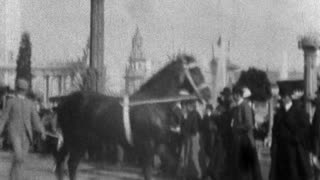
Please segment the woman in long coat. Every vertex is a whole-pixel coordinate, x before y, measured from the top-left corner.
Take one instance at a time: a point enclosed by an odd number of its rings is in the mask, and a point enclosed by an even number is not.
[[[270,180],[280,180],[284,179],[297,180],[307,180],[311,178],[311,165],[309,159],[309,154],[306,142],[308,142],[307,140],[309,128],[310,127],[308,114],[305,112],[303,108],[295,103],[293,103],[290,95],[288,92],[284,92],[282,100],[282,104],[276,113],[274,119],[274,123],[272,133],[271,161]]]

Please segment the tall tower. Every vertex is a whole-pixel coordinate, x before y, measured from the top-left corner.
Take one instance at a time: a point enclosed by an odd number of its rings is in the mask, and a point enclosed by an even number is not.
[[[134,35],[132,41],[132,48],[128,64],[126,68],[125,84],[126,92],[127,94],[131,94],[139,88],[145,79],[145,77],[147,73],[147,62],[145,58],[144,57],[142,49],[143,41],[139,28],[137,27]]]

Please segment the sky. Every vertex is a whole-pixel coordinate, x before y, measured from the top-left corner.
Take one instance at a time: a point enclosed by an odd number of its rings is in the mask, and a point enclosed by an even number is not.
[[[224,42],[230,41],[230,55],[232,62],[244,68],[251,66],[256,66],[260,68],[280,69],[285,53],[288,54],[289,69],[303,71],[303,53],[298,48],[298,37],[309,32],[320,31],[320,1],[316,0],[105,0],[105,62],[110,75],[117,80],[122,79],[125,64],[131,51],[131,40],[135,30],[138,25],[144,40],[143,46],[145,57],[154,64],[160,64],[168,60],[167,56],[180,51],[193,54],[201,62],[212,58],[212,45],[216,43],[221,34]],[[33,46],[33,58],[39,61],[59,61],[80,56],[89,36],[89,26],[90,0],[31,0],[25,1],[21,0],[23,29],[30,32]],[[120,71],[110,71],[116,69]]]

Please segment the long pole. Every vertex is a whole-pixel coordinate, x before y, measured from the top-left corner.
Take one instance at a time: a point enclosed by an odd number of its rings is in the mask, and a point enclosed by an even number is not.
[[[310,122],[313,114],[313,110],[312,105],[310,99],[314,97],[317,86],[316,66],[318,57],[318,52],[320,48],[320,34],[311,34],[306,36],[305,36],[301,39],[300,40],[298,44],[300,49],[304,50],[304,80],[305,86],[304,90],[305,98],[305,106],[306,110],[310,116]]]
[[[92,87],[92,90],[97,92],[104,93],[105,79],[104,54],[104,0],[91,0],[91,14],[90,35],[90,69],[95,71],[96,72],[96,76],[95,83],[92,83],[94,87]]]

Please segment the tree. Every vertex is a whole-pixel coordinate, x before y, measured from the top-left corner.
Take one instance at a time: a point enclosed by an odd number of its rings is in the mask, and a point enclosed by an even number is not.
[[[261,101],[263,102],[271,98],[271,84],[267,76],[266,72],[255,68],[250,68],[246,71],[242,71],[239,79],[236,85],[241,86],[245,86],[249,88],[252,94],[251,96],[251,100],[257,101]]]
[[[16,80],[22,78],[27,80],[29,84],[29,88],[33,87],[32,86],[32,82],[31,63],[31,51],[32,45],[30,41],[30,36],[28,32],[24,32],[21,39],[18,57],[17,59],[16,76]]]

